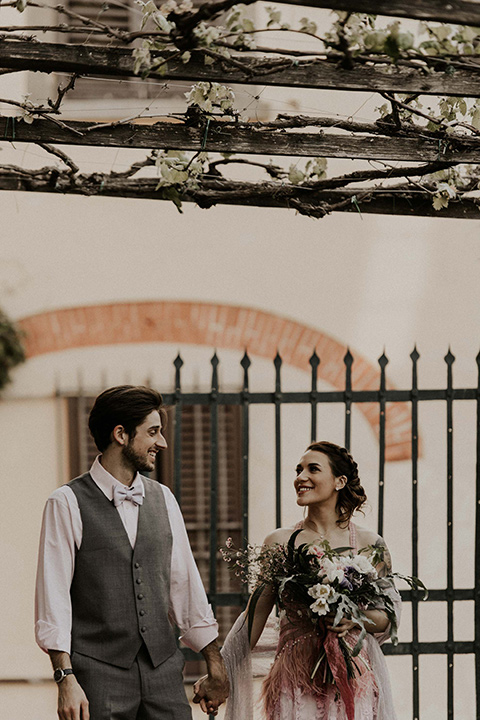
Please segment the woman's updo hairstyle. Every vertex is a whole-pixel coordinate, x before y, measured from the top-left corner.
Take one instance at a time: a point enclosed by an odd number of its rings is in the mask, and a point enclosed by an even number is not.
[[[335,477],[345,476],[347,480],[344,487],[338,491],[338,496],[336,506],[339,517],[337,524],[341,526],[346,526],[355,511],[360,510],[366,502],[367,498],[363,487],[360,482],[357,463],[346,449],[333,443],[326,441],[319,441],[313,443],[308,446],[307,451],[311,450],[320,452],[324,454],[328,457],[330,468]]]

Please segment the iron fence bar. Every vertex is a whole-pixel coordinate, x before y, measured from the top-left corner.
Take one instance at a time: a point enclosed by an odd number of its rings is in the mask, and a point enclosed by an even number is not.
[[[428,655],[445,655],[445,642],[437,641],[439,642],[425,642],[419,643],[419,654],[423,656]],[[403,656],[412,654],[411,643],[400,643],[395,646],[386,643],[382,648],[385,655],[392,656]],[[474,642],[464,641],[458,641],[454,643],[454,652],[459,655],[469,655],[474,653]],[[182,651],[187,660],[201,660],[202,656],[187,648],[183,648]]]
[[[274,359],[275,375],[275,392],[274,396],[275,408],[275,499],[275,516],[276,528],[281,527],[281,436],[281,405],[283,401],[283,396],[281,390],[281,370],[282,360],[278,351]]]
[[[410,356],[412,361],[411,422],[411,448],[412,470],[412,575],[418,578],[418,387],[417,364],[420,356],[415,346]],[[419,656],[418,595],[415,590],[411,592],[412,614],[412,699],[414,720],[418,720],[420,713],[420,697]]]
[[[173,474],[174,472],[173,484],[174,494],[179,504],[181,504],[181,468],[182,446],[182,405],[181,378],[180,374],[181,368],[184,364],[179,352],[174,361],[175,373],[174,419],[174,461]]]
[[[475,538],[475,599],[474,604],[475,608],[474,625],[475,661],[476,710],[476,718],[480,717],[480,352],[476,358],[478,373],[477,390],[476,413],[476,501]]]
[[[447,366],[447,482],[447,641],[446,645],[447,653],[447,714],[448,720],[453,719],[454,707],[454,649],[453,626],[453,611],[454,607],[453,594],[453,391],[452,368],[455,358],[449,349],[445,359]]]
[[[242,603],[242,593],[221,592],[217,592],[215,596],[217,601],[217,605],[232,605],[236,606]],[[431,589],[429,593],[428,599],[422,602],[430,603],[433,602],[446,602],[447,598],[447,589]],[[454,601],[461,601],[474,600],[474,590],[473,589],[454,589],[453,597]],[[400,594],[403,602],[412,602],[413,591],[409,590],[401,590]]]
[[[346,449],[350,451],[351,437],[351,420],[352,390],[352,371],[353,357],[348,348],[344,357],[345,371],[345,387],[344,398],[343,398],[345,406],[345,437],[344,444]]]
[[[317,385],[318,367],[320,363],[320,359],[315,350],[309,360],[311,368],[311,392],[310,396],[311,410],[311,432],[310,437],[312,444],[317,438],[317,410],[318,400]]]
[[[386,367],[388,360],[384,352],[378,361],[380,368],[379,412],[379,480],[378,503],[378,534],[383,537],[384,513],[384,495],[385,473],[385,441],[386,419],[385,415],[386,405],[385,397],[386,385]]]
[[[241,472],[242,492],[242,547],[245,548],[248,542],[249,532],[248,516],[249,492],[248,482],[249,478],[249,467],[248,463],[249,453],[249,383],[248,372],[251,362],[246,351],[241,361],[241,365],[243,369],[243,377],[242,400],[241,410],[242,414],[241,426],[242,438],[242,446],[241,450],[242,454]],[[248,587],[245,591],[248,592]]]
[[[215,611],[217,588],[217,548],[218,544],[217,531],[218,480],[218,370],[219,360],[215,352],[211,360],[212,370],[212,377],[210,399],[211,406],[210,409],[210,519],[211,523],[210,532],[210,558],[209,581],[209,592],[213,608]]]
[[[419,655],[445,655],[445,643],[441,641],[434,642],[418,642],[418,651]],[[382,648],[385,655],[412,655],[412,643],[400,643],[397,645],[385,644]],[[452,653],[459,654],[473,654],[474,650],[474,641],[458,641],[453,643],[452,648]]]
[[[352,390],[350,399],[352,404],[379,402],[379,390]],[[311,392],[296,392],[282,391],[281,396],[281,404],[308,404],[311,400]],[[345,404],[345,391],[317,391],[316,399],[320,403],[330,403]],[[210,405],[210,392],[202,393],[182,393],[183,405]],[[447,390],[436,390],[418,389],[418,401],[447,401]],[[400,402],[411,403],[411,390],[387,390],[385,392],[385,402]],[[477,388],[452,389],[452,400],[457,401],[477,401]],[[235,392],[218,393],[217,405],[242,405],[241,391]],[[275,400],[275,394],[270,392],[251,392],[249,396],[249,404],[273,404]],[[166,405],[174,405],[175,393],[164,393],[163,397]]]
[[[83,378],[81,373],[79,372],[78,381],[77,421],[77,425],[79,437],[79,468],[88,467],[88,440],[87,429],[85,421],[87,410],[87,399],[83,384]]]

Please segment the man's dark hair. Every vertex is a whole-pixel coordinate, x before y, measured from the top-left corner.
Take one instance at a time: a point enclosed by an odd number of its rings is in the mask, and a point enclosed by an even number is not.
[[[90,414],[88,423],[91,434],[99,451],[103,452],[112,441],[111,434],[114,428],[119,425],[123,426],[131,440],[135,435],[136,429],[153,410],[158,410],[165,425],[166,413],[162,405],[162,396],[155,390],[142,386],[123,385],[110,388],[101,393],[96,399]]]

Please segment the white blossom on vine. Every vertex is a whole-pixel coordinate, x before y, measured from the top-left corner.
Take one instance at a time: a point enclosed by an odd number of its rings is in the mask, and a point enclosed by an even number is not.
[[[235,96],[232,90],[228,87],[215,82],[206,82],[202,81],[193,85],[190,91],[185,94],[188,107],[195,106],[210,114],[216,109],[231,114],[235,100]]]

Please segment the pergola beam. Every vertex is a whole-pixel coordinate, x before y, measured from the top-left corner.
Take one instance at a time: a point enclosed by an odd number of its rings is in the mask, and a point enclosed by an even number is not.
[[[359,63],[351,69],[343,69],[332,62],[319,59],[280,59],[243,57],[239,58],[246,68],[244,72],[225,61],[206,66],[202,53],[194,52],[189,62],[185,64],[177,58],[169,60],[162,75],[151,73],[150,78],[162,80],[195,81],[206,80],[234,84],[285,86],[296,88],[412,93],[480,97],[480,62],[471,61],[471,70],[457,69],[452,73],[451,66],[447,73],[439,69],[430,74],[419,68],[388,65],[388,72],[380,67]],[[49,43],[35,43],[5,40],[0,42],[0,68],[21,70],[115,77],[135,77],[133,51],[125,48]],[[279,63],[279,70],[274,72],[274,62]],[[169,58],[172,54],[165,53],[162,57]],[[265,68],[265,60],[270,65]]]
[[[293,209],[319,217],[332,211],[434,217],[444,217],[480,220],[480,208],[478,200],[469,198],[453,201],[439,213],[432,206],[431,200],[422,193],[413,191],[376,190],[366,195],[362,191],[342,190],[313,191],[299,187],[292,196],[292,190],[282,193],[282,186],[271,182],[259,184],[203,179],[200,188],[186,192],[177,191],[177,201],[192,202],[206,208],[219,204]],[[171,189],[157,189],[158,180],[154,178],[144,178],[134,179],[114,178],[99,174],[74,178],[66,173],[56,173],[37,175],[21,174],[6,168],[0,168],[0,191],[36,192],[67,195],[102,196],[151,200],[172,200]]]
[[[403,18],[409,18],[475,26],[480,26],[480,2],[472,0],[342,0],[274,0],[280,3],[352,12],[359,12]]]
[[[465,138],[461,146],[451,141],[414,137],[354,136],[347,134],[285,130],[264,129],[261,123],[212,122],[204,127],[193,127],[181,122],[158,122],[154,124],[126,123],[119,124],[89,123],[62,119],[61,125],[48,120],[39,119],[30,124],[12,117],[0,117],[0,137],[6,141],[68,145],[217,152],[279,156],[314,157],[330,157],[350,159],[402,161],[425,163],[430,162],[480,163],[480,140]]]

